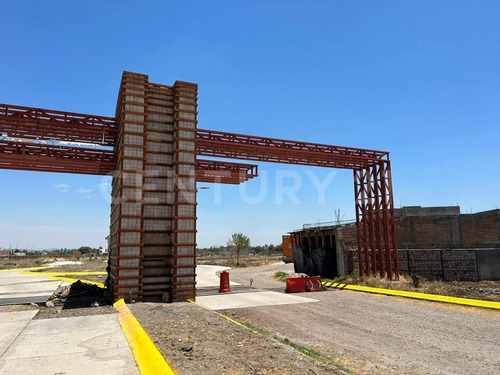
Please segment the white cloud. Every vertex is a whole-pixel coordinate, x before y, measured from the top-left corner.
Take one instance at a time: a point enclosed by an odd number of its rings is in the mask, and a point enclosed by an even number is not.
[[[60,192],[62,193],[66,193],[69,192],[70,186],[66,184],[57,184],[59,185],[54,185],[54,188]]]
[[[92,189],[80,188],[76,191],[79,193],[83,194],[87,194],[87,195],[91,193],[92,191]]]

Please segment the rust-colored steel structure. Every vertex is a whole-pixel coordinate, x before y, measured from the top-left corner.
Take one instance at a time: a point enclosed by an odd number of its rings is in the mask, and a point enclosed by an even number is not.
[[[0,103],[0,169],[8,169],[113,176],[110,233],[110,286],[115,298],[128,296],[136,300],[154,300],[175,301],[195,297],[196,237],[196,182],[239,184],[258,176],[257,165],[197,158],[199,156],[349,169],[353,170],[357,225],[360,275],[376,274],[393,279],[399,277],[390,162],[388,152],[230,133],[197,128],[197,84],[177,81],[171,86],[151,83],[147,75],[124,71],[119,92],[115,116],[109,117],[10,105]]]

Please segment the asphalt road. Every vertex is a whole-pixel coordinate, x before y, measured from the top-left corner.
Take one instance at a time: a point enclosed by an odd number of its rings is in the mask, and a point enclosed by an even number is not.
[[[338,358],[355,373],[384,374],[500,374],[500,313],[495,311],[371,294],[342,290],[331,290],[326,292],[308,293],[306,297],[318,299],[319,303],[258,307],[228,310],[224,312],[250,322],[303,345],[313,346]],[[284,284],[269,278],[278,270],[293,272],[293,266],[284,264],[232,270],[230,279],[247,286],[250,278],[254,278],[253,287],[274,289],[284,289]]]

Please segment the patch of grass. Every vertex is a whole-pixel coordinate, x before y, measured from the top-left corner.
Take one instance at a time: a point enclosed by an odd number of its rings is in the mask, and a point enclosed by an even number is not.
[[[277,271],[273,276],[273,278],[277,280],[282,282],[286,282],[287,274],[286,272],[282,271]]]
[[[350,370],[342,364],[323,353],[313,348],[306,346],[298,344],[287,338],[276,335],[263,328],[254,325],[248,322],[241,322],[241,324],[254,331],[258,332],[258,333],[272,338],[280,343],[291,347],[300,353],[310,358],[321,362],[325,364],[334,366],[343,371],[349,374],[351,374]]]

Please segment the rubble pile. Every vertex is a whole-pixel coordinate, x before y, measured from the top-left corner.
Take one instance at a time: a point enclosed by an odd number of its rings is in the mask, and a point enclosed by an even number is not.
[[[60,287],[56,290],[49,299],[46,304],[47,307],[51,307],[64,305],[65,308],[82,307],[96,307],[109,304],[109,303],[106,293],[106,289],[99,287],[96,285],[84,283],[79,280],[72,284]]]

